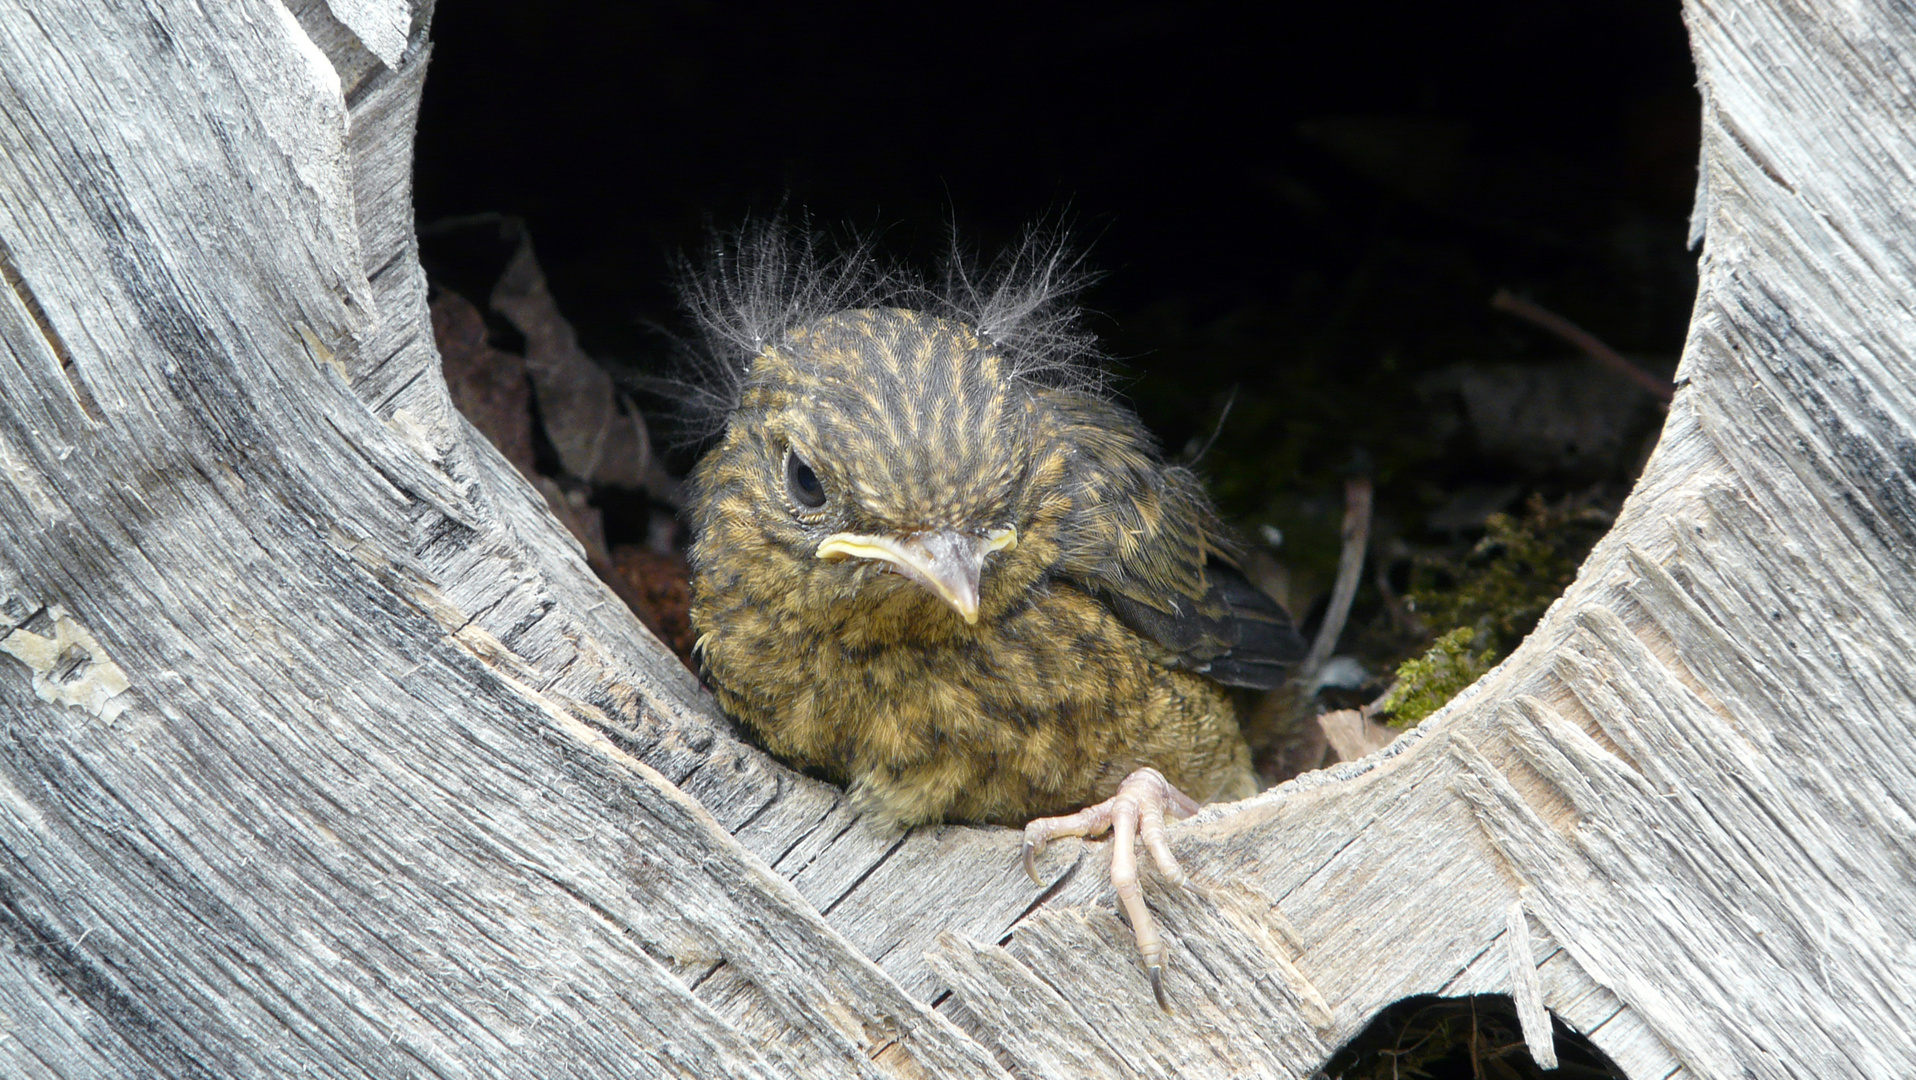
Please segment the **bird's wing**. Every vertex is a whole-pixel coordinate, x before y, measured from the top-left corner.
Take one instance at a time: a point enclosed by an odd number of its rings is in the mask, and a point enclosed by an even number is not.
[[[1282,684],[1287,668],[1303,657],[1307,648],[1284,609],[1249,581],[1234,558],[1224,529],[1195,475],[1185,468],[1165,465],[1156,456],[1149,436],[1129,413],[1091,397],[1054,393],[1048,403],[1065,457],[1063,492],[1071,505],[1060,523],[1057,575],[1104,600],[1129,627],[1168,650],[1178,665],[1230,686],[1264,689]]]

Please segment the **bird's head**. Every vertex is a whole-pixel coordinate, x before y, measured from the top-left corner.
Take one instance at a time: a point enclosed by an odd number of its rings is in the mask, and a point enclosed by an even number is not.
[[[1024,497],[1033,460],[1033,398],[1006,360],[963,323],[903,310],[878,308],[841,312],[796,330],[755,358],[723,440],[696,473],[694,509],[701,540],[694,560],[758,559],[751,581],[805,595],[804,602],[884,604],[916,588],[943,603],[967,625],[979,621],[993,567],[1015,557],[1029,508]]]

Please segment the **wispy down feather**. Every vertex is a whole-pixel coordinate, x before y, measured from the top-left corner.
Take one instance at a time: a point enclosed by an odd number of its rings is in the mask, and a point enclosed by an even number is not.
[[[702,257],[681,259],[679,291],[698,333],[685,347],[687,373],[672,382],[670,394],[680,400],[688,436],[698,441],[720,430],[734,407],[758,355],[785,342],[790,334],[833,314],[858,308],[893,307],[921,311],[968,325],[1010,362],[1012,377],[1100,394],[1105,373],[1094,336],[1083,328],[1081,312],[1071,301],[1093,280],[1080,253],[1069,245],[1062,229],[1034,227],[1017,246],[984,263],[955,237],[936,277],[928,278],[883,256],[867,238],[834,239],[812,228],[808,221],[774,217],[749,221],[732,233],[714,233]]]

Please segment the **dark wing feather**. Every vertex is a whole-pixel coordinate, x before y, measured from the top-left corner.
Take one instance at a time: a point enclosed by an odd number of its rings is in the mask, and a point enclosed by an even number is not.
[[[1135,417],[1117,406],[1079,394],[1046,394],[1060,439],[1069,449],[1064,485],[1071,507],[1060,526],[1058,576],[1105,601],[1127,626],[1166,649],[1177,665],[1229,686],[1266,689],[1283,683],[1287,668],[1302,658],[1307,648],[1282,606],[1254,586],[1234,562],[1222,525],[1196,477],[1186,468],[1163,465]]]
[[[1267,690],[1283,683],[1290,667],[1303,658],[1308,649],[1285,610],[1232,565],[1213,558],[1206,566],[1207,593],[1172,613],[1116,592],[1106,593],[1107,602],[1128,626],[1172,651],[1182,667],[1199,672],[1224,685]]]

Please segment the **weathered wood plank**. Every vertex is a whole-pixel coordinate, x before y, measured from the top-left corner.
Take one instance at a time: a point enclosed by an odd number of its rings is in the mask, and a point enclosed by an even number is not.
[[[1700,1075],[1884,1075],[1916,1058],[1908,1034],[1909,691],[1895,657],[1908,654],[1910,342],[1906,305],[1894,299],[1911,253],[1880,242],[1905,235],[1904,210],[1881,192],[1898,189],[1908,144],[1867,151],[1826,138],[1827,116],[1872,106],[1871,137],[1906,129],[1905,58],[1892,43],[1907,26],[1887,9],[1856,7],[1838,27],[1809,24],[1806,12],[1755,17],[1724,41],[1701,40],[1739,60],[1750,49],[1766,58],[1736,71],[1742,91],[1711,94],[1711,250],[1685,375],[1661,450],[1613,535],[1525,649],[1427,727],[1449,737],[1424,740],[1406,753],[1447,752],[1493,854],[1463,842],[1441,857],[1432,836],[1450,836],[1441,798],[1411,797],[1367,773],[1326,799],[1369,817],[1369,841],[1419,852],[1410,862],[1382,850],[1355,857],[1382,872],[1476,863],[1504,889],[1471,889],[1459,878],[1432,891],[1463,905],[1506,902],[1511,884],[1538,898],[1534,908],[1581,977],[1541,981],[1548,1005],[1584,1017],[1586,1030],[1633,1075],[1665,1076],[1681,1061]],[[1773,99],[1750,100],[1765,71],[1837,73],[1822,86],[1803,85],[1826,110],[1815,132],[1765,116],[1762,134],[1811,144],[1784,146],[1774,158],[1725,120],[1728,108],[1772,111]],[[1270,889],[1306,942],[1327,918],[1300,891],[1347,919],[1355,911],[1394,940],[1413,896],[1397,897],[1400,912],[1361,902],[1361,882]],[[1277,793],[1234,810],[1264,852],[1301,853],[1348,836],[1339,829],[1302,836],[1251,807],[1298,797]],[[1335,972],[1300,964],[1333,1003],[1362,996]],[[1441,988],[1432,971],[1374,974],[1398,993]],[[1807,183],[1848,153],[1860,166],[1808,197]],[[1457,943],[1424,939],[1412,950],[1435,968]],[[1698,4],[1692,25],[1730,33],[1729,22]],[[1372,955],[1355,933],[1326,956]],[[1800,168],[1774,213],[1778,168]],[[1053,903],[1090,902],[1068,888]]]
[[[427,49],[424,9],[386,2],[157,4],[141,11],[0,2],[0,772],[0,1071],[23,1075],[322,1075],[1305,1076],[1381,1009],[1406,994],[1517,991],[1535,1045],[1540,1001],[1636,1076],[1900,1076],[1916,1066],[1916,679],[1916,322],[1909,180],[1916,162],[1916,46],[1905,9],[1886,2],[1811,9],[1763,0],[1692,0],[1687,9],[1705,97],[1702,288],[1664,438],[1617,525],[1525,647],[1439,715],[1385,750],[1179,825],[1173,839],[1199,889],[1145,888],[1169,939],[1172,1012],[1156,1009],[1103,879],[1106,845],[1067,841],[1045,855],[1046,887],[1023,880],[1011,830],[949,827],[902,834],[861,823],[838,794],[745,746],[688,674],[596,580],[539,495],[452,411],[435,365],[410,220],[408,148]]]
[[[360,359],[431,361],[404,198],[386,198],[392,166],[352,168],[351,154],[384,154],[408,140],[424,54],[399,73],[364,70],[352,112],[331,66],[286,13],[239,4],[121,24],[95,11],[4,13],[0,52],[45,63],[4,62],[7,160],[36,171],[0,209],[8,257],[4,419],[8,644],[19,653],[51,637],[49,604],[66,604],[93,639],[70,678],[114,662],[132,686],[108,704],[41,707],[23,675],[0,680],[7,799],[0,803],[7,928],[35,975],[8,983],[7,1015],[47,1020],[10,1032],[0,1054],[121,1075],[472,1074],[767,1076],[998,1073],[993,1060],[846,945],[792,887],[753,859],[696,804],[580,718],[617,726],[567,688],[618,700],[606,674],[653,644],[614,605],[518,489],[476,484],[493,462],[444,406],[444,385],[408,377],[382,424],[346,381]],[[739,976],[728,996],[700,998],[671,968],[686,957],[722,957]],[[693,699],[684,674],[647,688],[658,700]],[[95,93],[126,61],[146,83]],[[23,122],[58,131],[67,143],[38,143]],[[382,199],[356,218],[346,192]]]

